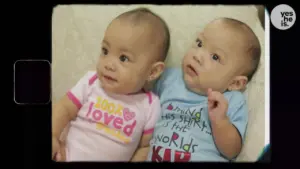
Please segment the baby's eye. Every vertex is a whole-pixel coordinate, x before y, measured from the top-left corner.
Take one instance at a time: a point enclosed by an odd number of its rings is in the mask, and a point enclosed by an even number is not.
[[[103,47],[102,49],[102,53],[105,55],[107,55],[108,54],[108,50],[107,49]]]
[[[200,39],[196,39],[196,42],[198,47],[202,47],[202,41]]]
[[[124,61],[129,61],[128,57],[125,55],[121,55],[119,59],[121,60],[119,61],[126,62]]]
[[[213,60],[218,61],[220,60],[219,56],[215,54],[213,54],[212,57]]]

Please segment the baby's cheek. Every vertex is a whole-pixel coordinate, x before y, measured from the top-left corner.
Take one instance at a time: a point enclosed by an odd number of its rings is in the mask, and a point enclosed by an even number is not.
[[[206,85],[207,79],[205,79],[205,75],[201,75],[203,76],[199,76],[195,81],[196,85],[201,86]]]
[[[146,82],[147,78],[145,74],[141,75],[137,75],[134,82],[135,84],[134,83],[136,90],[139,90],[144,87],[145,84],[146,86]]]
[[[101,63],[103,62],[98,61],[96,65],[96,69],[98,73],[101,69],[102,65]]]
[[[190,61],[190,59],[192,55],[190,52],[186,54],[185,54],[183,58],[183,62],[187,62],[189,59]]]
[[[137,77],[137,73],[135,72],[125,72],[121,73],[123,84],[125,86],[129,86],[127,87],[131,86],[135,86],[133,85],[139,81],[139,79]]]

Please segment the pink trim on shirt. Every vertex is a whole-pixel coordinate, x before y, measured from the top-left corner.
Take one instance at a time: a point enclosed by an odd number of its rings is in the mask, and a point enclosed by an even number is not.
[[[93,75],[89,80],[89,85],[92,85],[97,79],[97,74]]]
[[[143,88],[142,87],[141,91],[147,94],[147,95],[149,99],[149,104],[153,103],[152,102],[152,96],[151,92],[145,92],[147,91]],[[133,95],[137,93],[128,93],[130,94],[126,94],[129,95]]]
[[[152,96],[151,92],[148,92],[146,93],[149,99],[149,104],[153,103],[152,102]]]
[[[145,130],[144,130],[143,134],[152,134],[154,132],[154,128],[149,129]]]
[[[75,95],[72,95],[74,94],[70,91],[68,91],[67,94],[68,97],[77,107],[79,110],[82,106],[82,105],[78,99],[77,99]]]
[[[152,96],[151,92],[146,92],[146,91],[143,87],[142,91],[147,94],[147,95],[149,99],[149,104],[153,103],[152,102]]]

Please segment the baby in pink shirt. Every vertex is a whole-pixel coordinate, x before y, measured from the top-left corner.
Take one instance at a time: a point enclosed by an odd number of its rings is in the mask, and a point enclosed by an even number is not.
[[[111,22],[107,28],[102,43],[102,50],[96,70],[87,72],[74,87],[70,89],[64,97],[53,107],[52,118],[52,158],[55,160],[56,155],[65,154],[62,161],[144,161],[147,157],[149,141],[152,137],[153,128],[156,122],[160,117],[161,110],[159,98],[151,92],[145,92],[144,87],[152,81],[158,78],[165,68],[164,62],[169,48],[170,37],[168,28],[165,22],[158,16],[145,8],[139,8],[120,15]],[[59,138],[63,130],[69,124],[71,125],[66,136],[65,145],[65,149],[60,143]]]

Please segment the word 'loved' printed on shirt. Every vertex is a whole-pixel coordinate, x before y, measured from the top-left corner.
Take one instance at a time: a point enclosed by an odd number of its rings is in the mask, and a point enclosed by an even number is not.
[[[136,126],[135,113],[127,108],[125,108],[121,105],[119,104],[115,104],[107,100],[100,97],[98,97],[96,103],[92,102],[90,103],[88,111],[86,115],[87,118],[91,118],[93,120],[97,122],[97,129],[102,130],[106,133],[115,137],[127,143],[131,141],[130,135],[131,136]]]

